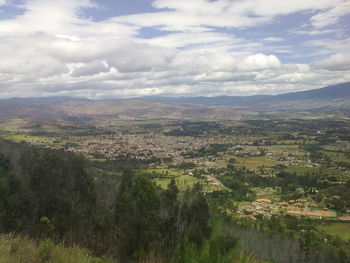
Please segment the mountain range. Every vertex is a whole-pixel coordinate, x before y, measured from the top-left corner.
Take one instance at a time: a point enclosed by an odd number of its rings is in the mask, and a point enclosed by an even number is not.
[[[274,95],[264,95],[242,96],[235,96],[199,97],[143,97],[145,100],[161,102],[165,103],[178,104],[203,105],[219,106],[249,106],[264,105],[283,102],[294,102],[310,100],[324,101],[329,101],[339,99],[350,98],[350,82],[346,82],[348,83],[343,83],[312,90]]]
[[[56,119],[63,119],[86,118],[90,119],[101,118],[136,119],[141,119],[168,118],[172,119],[229,117],[244,112],[298,112],[311,111],[328,112],[341,111],[348,115],[350,112],[350,82],[340,84],[312,90],[275,95],[235,96],[203,97],[143,97],[131,99],[105,100],[101,101],[67,97],[31,98],[15,98],[0,100],[0,118]]]

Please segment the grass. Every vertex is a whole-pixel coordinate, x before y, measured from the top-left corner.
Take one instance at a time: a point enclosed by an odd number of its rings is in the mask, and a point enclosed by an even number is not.
[[[20,119],[1,119],[0,122],[0,128],[6,130],[6,131],[17,132],[21,130],[25,130],[27,129],[23,127],[27,125],[29,121],[28,120]]]
[[[149,173],[166,174],[168,174],[170,176],[179,176],[183,174],[178,170],[174,169],[145,169],[142,171]]]
[[[236,202],[236,203],[238,207],[243,206],[249,205],[251,203],[246,201],[242,201],[240,202]]]
[[[143,169],[144,172],[161,174],[163,175],[167,174],[167,177],[161,177],[154,179],[157,185],[158,185],[164,189],[166,189],[168,185],[174,177],[177,186],[180,190],[184,190],[188,187],[190,187],[197,183],[201,183],[203,185],[203,189],[209,191],[217,191],[226,190],[226,188],[221,185],[219,185],[207,184],[204,180],[204,179],[197,178],[187,174],[183,174],[180,170],[174,169]]]
[[[268,160],[266,156],[254,156],[252,157],[235,157],[236,161],[236,165],[239,167],[243,167],[244,166],[249,169],[250,168],[255,168],[260,167],[264,165],[266,167],[271,167],[279,163],[278,162],[269,159]]]
[[[205,184],[203,187],[204,190],[213,191],[220,191],[227,190],[227,188],[222,185],[221,185]]]
[[[177,186],[180,190],[184,190],[188,187],[190,187],[197,183],[201,183],[203,187],[203,190],[210,191],[219,191],[226,190],[226,188],[222,185],[215,185],[206,183],[203,179],[201,179],[188,175],[182,175],[178,176],[174,176],[175,181]],[[164,189],[166,189],[172,178],[173,177],[168,177],[166,178],[160,178],[154,179],[157,185],[158,185]]]
[[[264,188],[256,187],[258,188],[253,188],[254,191],[257,197],[257,198],[262,199],[268,199],[278,201],[280,200],[280,194],[275,190],[270,187]]]
[[[55,244],[48,239],[37,242],[25,237],[20,237],[12,235],[0,235],[0,263],[117,263],[117,261],[106,258],[98,258],[94,256],[87,250],[76,246],[72,247],[66,247],[61,244]],[[242,263],[260,263],[264,262],[244,251],[239,249],[236,249],[223,258],[217,258],[216,263],[225,263],[229,262]],[[170,262],[156,254],[152,254],[138,261],[140,263],[163,263]],[[192,262],[200,263],[202,259],[190,257]]]
[[[271,145],[273,146],[268,146],[271,148],[277,150],[281,150],[287,152],[293,152],[302,151],[299,149],[299,145]]]
[[[325,231],[327,234],[337,236],[344,240],[345,241],[349,241],[350,239],[350,223],[332,222],[330,222],[325,225],[321,225],[317,227],[319,228],[317,229]]]
[[[331,158],[332,162],[333,161],[341,162],[350,163],[349,157],[348,159],[343,153],[341,153],[333,152],[325,150],[321,151],[319,151]]]
[[[286,170],[287,172],[294,173],[294,172],[298,174],[299,175],[304,175],[308,173],[311,174],[314,172],[325,174],[326,174],[329,176],[335,176],[339,178],[342,176],[346,179],[348,178],[348,177],[347,173],[335,169],[329,168],[320,167],[316,167],[296,166],[288,166]]]
[[[294,173],[294,172],[300,175],[308,173],[316,172],[320,170],[319,169],[318,167],[314,167],[298,166],[288,166],[286,170],[286,171],[290,173]]]
[[[189,175],[181,175],[179,176],[175,176],[174,178],[177,186],[180,190],[184,190],[189,186],[191,186],[198,182],[203,182],[203,181],[199,179]],[[155,179],[156,184],[160,186],[165,189],[168,185],[172,179],[171,177],[167,178],[159,178]]]
[[[9,135],[4,138],[15,142],[30,141],[51,141],[54,139],[52,138],[37,136],[30,136],[22,134],[19,134],[15,135]]]
[[[89,160],[93,161],[94,162],[102,163],[107,161],[107,159],[103,158],[90,158]]]
[[[257,198],[262,199],[268,199],[276,201],[279,201],[280,199],[280,195],[276,194],[268,193],[264,193],[266,194],[257,194]]]
[[[61,244],[55,244],[49,240],[44,240],[38,243],[35,242],[25,237],[17,237],[10,235],[0,235],[0,263],[110,263],[117,262],[106,259],[97,258],[91,255],[91,254],[88,250],[77,247],[66,248]]]
[[[144,169],[143,172],[151,173],[155,173],[160,175],[159,178],[154,179],[157,185],[158,185],[165,189],[174,177],[177,187],[181,190],[183,190],[187,188],[187,186],[191,186],[198,182],[202,182],[203,181],[199,179],[192,176],[183,174],[180,170],[174,169]],[[165,175],[167,176],[165,177],[161,177]]]

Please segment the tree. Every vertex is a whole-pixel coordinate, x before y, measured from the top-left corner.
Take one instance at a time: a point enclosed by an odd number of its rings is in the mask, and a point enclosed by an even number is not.
[[[204,239],[208,238],[210,234],[209,219],[209,207],[207,202],[203,194],[201,185],[198,183],[194,185],[192,189],[187,189],[183,197],[180,211],[181,221],[183,231],[188,239],[199,247],[201,246]]]
[[[0,177],[6,175],[9,170],[10,166],[10,162],[9,158],[2,153],[0,153]]]
[[[9,171],[10,165],[10,160],[4,155],[0,153],[0,229],[5,232],[9,232],[20,231],[24,230],[25,226],[28,226],[30,222],[30,216],[32,212],[32,206],[29,193],[24,187],[22,179],[19,175]]]
[[[145,177],[140,175],[135,176],[131,171],[125,171],[122,176],[122,181],[115,202],[115,221],[117,229],[117,236],[119,256],[121,261],[125,262],[140,257],[142,253],[148,254],[159,240],[160,236],[159,221],[160,197],[156,190],[156,186],[149,180]]]
[[[82,224],[87,218],[95,204],[96,198],[92,177],[87,174],[84,168],[84,163],[81,158],[58,151],[46,150],[42,152],[33,152],[32,163],[29,169],[30,188],[34,195],[37,208],[37,220],[43,217],[47,217],[54,226],[58,235],[62,236],[66,233],[78,232],[78,226]]]
[[[168,257],[172,254],[174,248],[175,248],[177,240],[177,234],[178,232],[177,227],[177,223],[179,207],[178,195],[179,191],[178,187],[177,187],[174,179],[172,179],[167,188],[162,195],[161,218],[162,216],[161,230],[164,250],[165,250]]]

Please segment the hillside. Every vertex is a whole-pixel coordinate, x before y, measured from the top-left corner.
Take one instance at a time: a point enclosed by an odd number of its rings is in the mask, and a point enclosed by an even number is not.
[[[102,117],[116,117],[122,119],[137,118],[141,117],[146,118],[181,118],[185,116],[193,117],[208,110],[204,107],[184,105],[186,106],[178,105],[172,105],[156,102],[151,102],[143,100],[127,99],[125,100],[104,101],[86,102],[79,102],[73,101],[64,103],[56,104],[56,109],[61,112],[63,112],[67,115],[75,116]]]
[[[349,112],[350,106],[350,82],[312,90],[277,95],[237,96],[201,97],[144,97],[136,99],[125,99],[97,101],[65,97],[41,98],[16,98],[4,100],[0,100],[0,118],[56,119],[86,118],[91,119],[98,118],[141,119],[203,119],[239,117],[248,113],[273,111],[278,112],[290,111],[288,112],[311,111],[329,112],[338,111]]]
[[[45,262],[49,263],[63,263],[61,262],[70,263],[112,263],[117,261],[102,259],[92,256],[88,250],[82,249],[77,246],[70,248],[65,247],[61,244],[55,244],[48,239],[44,240],[40,242],[36,242],[28,238],[22,237],[18,237],[11,235],[0,235],[0,263],[23,263],[21,262],[31,263]]]
[[[284,94],[276,95],[275,98],[282,100],[306,100],[310,99],[329,100],[336,99],[349,98],[350,96],[350,82],[346,82],[348,83],[343,83],[318,89],[311,90]]]
[[[335,100],[348,100],[350,97],[350,82],[344,83],[318,89],[289,93],[274,95],[264,95],[242,96],[229,96],[207,97],[145,97],[142,99],[153,101],[175,104],[205,105],[220,106],[230,106],[251,107],[262,106],[266,107],[274,103],[294,102],[315,101],[319,101],[319,103],[323,103]]]

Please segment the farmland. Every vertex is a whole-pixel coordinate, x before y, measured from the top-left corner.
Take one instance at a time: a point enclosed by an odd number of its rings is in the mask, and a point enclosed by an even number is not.
[[[327,234],[337,236],[346,241],[350,240],[350,223],[340,223],[332,222],[328,222],[323,225],[320,225],[318,228],[321,230],[325,231]]]
[[[159,191],[167,191],[172,182],[182,195],[194,187],[200,188],[208,199],[212,201],[220,212],[235,222],[243,222],[271,232],[275,231],[268,222],[272,222],[279,227],[279,231],[288,233],[295,231],[295,225],[305,232],[303,220],[312,220],[313,230],[319,240],[329,240],[323,236],[339,237],[345,242],[349,240],[348,223],[344,223],[349,216],[350,204],[347,190],[350,186],[350,142],[344,134],[350,133],[350,124],[347,119],[334,121],[329,119],[313,120],[296,119],[289,121],[282,119],[262,120],[258,119],[209,121],[187,120],[116,120],[112,119],[90,120],[81,122],[67,121],[54,121],[14,120],[8,119],[1,122],[1,135],[5,140],[42,149],[57,150],[80,156],[86,159],[101,193],[101,203],[111,203],[111,197],[116,186],[106,186],[110,184],[118,184],[123,176],[122,168],[128,168],[138,175],[149,179]],[[303,236],[297,231],[294,236],[302,241]],[[297,220],[292,225],[290,220]]]

